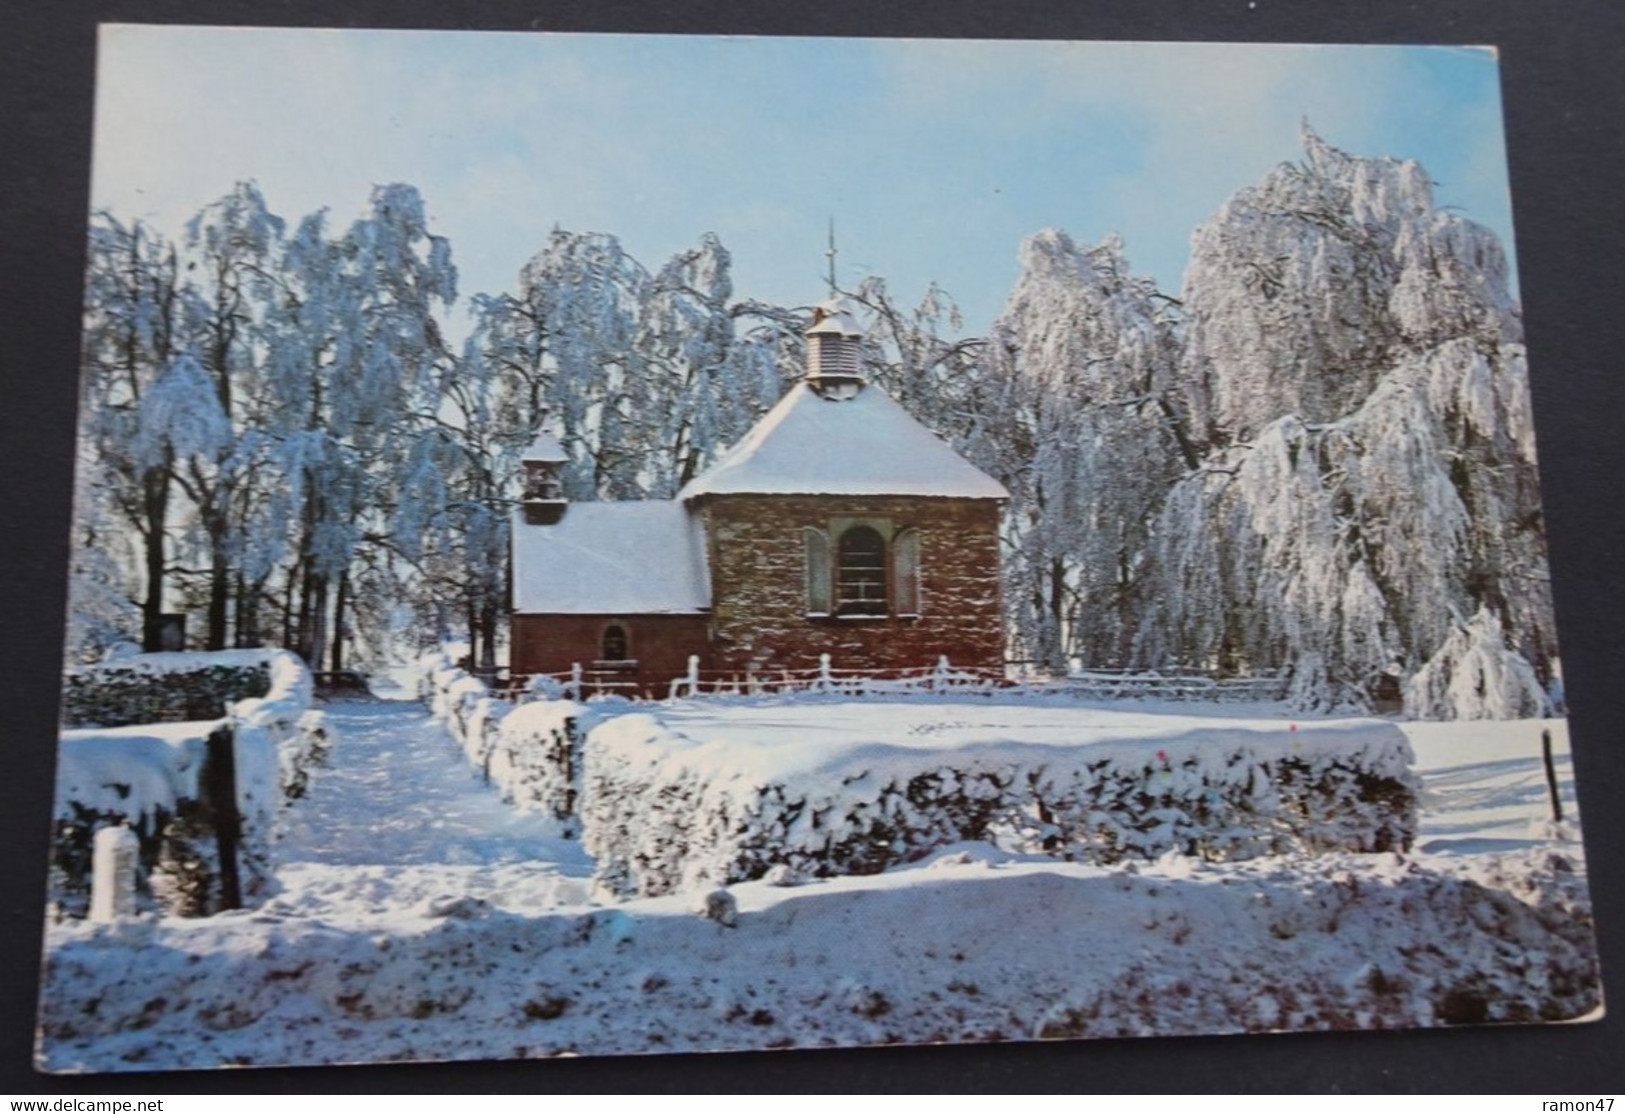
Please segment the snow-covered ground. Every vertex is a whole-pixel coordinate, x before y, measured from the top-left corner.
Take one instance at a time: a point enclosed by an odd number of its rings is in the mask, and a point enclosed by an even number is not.
[[[1595,964],[1563,722],[1551,721],[1570,824],[1554,830],[1547,811],[1538,722],[1406,724],[1427,790],[1418,846],[1410,856],[1342,854],[1215,865],[1174,856],[1136,867],[1104,869],[965,843],[887,873],[777,888],[763,881],[733,887],[738,922],[731,927],[695,915],[696,894],[595,905],[588,891],[591,862],[543,818],[507,807],[470,769],[456,745],[415,703],[355,702],[328,707],[339,741],[280,849],[282,893],[263,909],[198,920],[50,926],[39,1060],[47,1070],[134,1070],[238,1064],[283,1064],[1369,1026],[1570,1018],[1596,1009]],[[926,717],[953,731],[967,716],[947,704]],[[1226,707],[1215,716],[1259,715]]]

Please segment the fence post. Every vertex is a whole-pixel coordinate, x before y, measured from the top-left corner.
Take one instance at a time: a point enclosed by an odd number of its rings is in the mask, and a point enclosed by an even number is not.
[[[136,873],[140,842],[128,826],[115,827],[106,827],[96,831],[93,840],[92,885],[90,920],[98,922],[110,922],[136,914]]]
[[[207,737],[203,767],[200,773],[200,795],[216,833],[220,864],[221,910],[242,908],[238,855],[242,832],[242,819],[237,806],[235,766],[235,731],[229,718]]]
[[[1549,729],[1543,729],[1541,733],[1543,760],[1554,822],[1562,823],[1563,815],[1553,757],[1551,734]]]
[[[827,691],[832,685],[831,656],[828,652],[824,652],[819,655],[819,677],[818,686],[821,691]]]
[[[571,699],[582,700],[585,695],[582,688],[583,670],[580,662],[573,662],[571,670]]]
[[[688,667],[687,680],[690,698],[699,695],[699,656],[691,653],[688,657]]]

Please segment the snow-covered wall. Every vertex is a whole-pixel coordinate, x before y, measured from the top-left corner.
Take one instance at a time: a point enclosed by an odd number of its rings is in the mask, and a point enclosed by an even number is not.
[[[677,729],[657,711],[610,717],[588,729],[583,747],[582,838],[604,888],[622,896],[646,896],[761,877],[777,866],[802,877],[875,872],[961,840],[988,840],[1010,849],[1101,863],[1154,858],[1170,850],[1220,861],[1295,851],[1376,851],[1408,847],[1416,832],[1417,785],[1409,745],[1393,724],[1367,720],[1331,721],[1300,729],[1285,723],[1179,720],[1161,731],[1128,725],[1094,732],[1094,741],[1072,745],[1022,741],[928,742],[899,728],[898,742],[798,740],[766,732],[754,740],[728,730]],[[850,740],[875,739],[874,730]]]

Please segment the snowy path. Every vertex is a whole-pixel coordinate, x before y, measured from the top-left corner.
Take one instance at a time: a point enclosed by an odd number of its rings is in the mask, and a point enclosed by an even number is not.
[[[517,912],[585,902],[591,865],[576,842],[558,838],[550,820],[512,807],[478,777],[443,728],[432,722],[422,704],[403,701],[337,701],[325,708],[337,736],[330,767],[317,773],[310,796],[296,805],[278,851],[283,892],[273,904],[278,910],[301,915],[379,914],[445,895],[470,895]]]
[[[1547,835],[1538,733],[1551,726],[1565,793],[1571,772],[1562,724],[1406,724],[1427,787],[1419,846],[1410,856],[1331,853],[1214,863],[1174,856],[1117,869],[1002,852],[985,843],[955,845],[889,872],[777,886],[761,881],[733,885],[739,921],[730,929],[694,915],[693,893],[588,908],[588,861],[541,818],[515,810],[478,779],[448,735],[415,703],[329,704],[339,741],[281,848],[283,892],[264,906],[203,919],[143,918],[116,926],[69,920],[48,926],[39,1065],[52,1071],[515,1057],[939,1041],[1421,1026],[1578,1018],[1596,1011],[1598,995],[1581,845]],[[943,727],[963,717],[943,708]]]

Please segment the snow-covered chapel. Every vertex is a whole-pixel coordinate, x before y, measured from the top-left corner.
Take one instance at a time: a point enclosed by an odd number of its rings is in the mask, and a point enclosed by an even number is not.
[[[748,434],[669,500],[570,503],[564,498],[559,474],[568,457],[556,437],[544,432],[525,454],[525,495],[512,532],[513,579],[510,669],[515,674],[564,673],[576,665],[657,691],[686,671],[692,654],[704,671],[743,673],[816,667],[823,652],[840,668],[888,669],[930,666],[945,654],[953,665],[999,669],[1003,660],[998,525],[1006,489],[955,452],[861,373],[861,332],[847,303],[834,298],[818,307],[807,335],[807,373]]]

